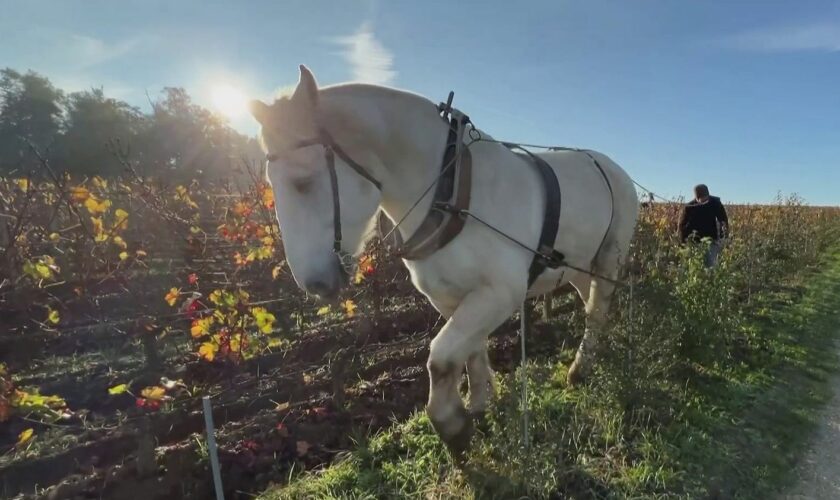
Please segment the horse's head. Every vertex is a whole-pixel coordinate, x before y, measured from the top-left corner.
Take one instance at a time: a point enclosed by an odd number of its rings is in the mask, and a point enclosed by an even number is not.
[[[376,186],[351,169],[339,155],[332,155],[325,143],[325,124],[319,122],[319,90],[312,73],[302,65],[300,80],[291,96],[278,99],[271,105],[256,100],[251,103],[251,112],[261,125],[260,141],[268,159],[267,175],[274,192],[276,210],[287,260],[298,285],[307,292],[332,300],[348,281],[352,257],[361,251],[379,205],[380,193]],[[330,161],[334,164],[335,178],[331,178]],[[341,210],[336,213],[337,203]]]

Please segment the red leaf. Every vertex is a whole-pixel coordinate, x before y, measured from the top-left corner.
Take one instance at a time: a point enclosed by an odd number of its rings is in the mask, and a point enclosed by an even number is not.
[[[198,277],[196,273],[191,273],[188,277],[188,282],[190,285],[194,285],[197,283],[198,279]]]
[[[146,399],[144,398],[136,398],[136,402],[135,403],[138,408],[142,408],[145,407],[146,403]]]

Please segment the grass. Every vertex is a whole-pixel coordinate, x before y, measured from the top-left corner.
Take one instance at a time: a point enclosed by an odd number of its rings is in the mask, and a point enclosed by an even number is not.
[[[630,360],[625,351],[606,356],[591,384],[573,391],[565,387],[565,368],[554,360],[528,365],[531,447],[522,447],[518,373],[502,377],[499,394],[473,444],[467,467],[457,469],[421,413],[368,439],[359,440],[356,448],[322,471],[300,473],[288,483],[263,493],[264,500],[308,498],[374,499],[385,498],[673,498],[765,498],[791,485],[792,471],[819,419],[819,410],[831,396],[830,382],[838,367],[837,342],[840,326],[836,312],[840,306],[840,248],[828,253],[820,266],[793,286],[761,294],[744,315],[744,345],[725,363],[681,362],[662,366],[650,360],[677,355],[661,340],[637,335],[631,339],[638,359]],[[645,319],[639,316],[640,331],[644,331]]]

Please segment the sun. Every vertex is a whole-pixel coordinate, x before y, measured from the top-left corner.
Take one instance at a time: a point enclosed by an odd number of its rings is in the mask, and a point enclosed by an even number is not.
[[[234,118],[245,113],[247,106],[247,100],[244,93],[235,87],[229,84],[220,84],[213,87],[211,96],[213,104],[217,112],[229,118]]]

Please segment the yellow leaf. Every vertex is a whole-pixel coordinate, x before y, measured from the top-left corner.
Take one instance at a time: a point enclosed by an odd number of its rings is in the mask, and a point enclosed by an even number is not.
[[[355,315],[355,311],[357,308],[357,306],[352,300],[348,299],[346,301],[342,303],[342,306],[346,313],[347,317],[352,317]]]
[[[216,352],[218,351],[218,347],[214,344],[210,342],[205,342],[200,346],[199,351],[199,355],[204,359],[208,361],[212,361],[215,357]]]
[[[122,237],[118,236],[114,236],[112,240],[113,243],[119,247],[123,249],[127,249],[127,244]]]
[[[129,214],[124,210],[120,208],[115,211],[115,226],[114,224],[115,229],[124,230],[128,229],[128,220]]]
[[[211,315],[210,317],[194,320],[190,330],[192,338],[197,338],[209,333],[210,328],[214,321],[214,319]]]
[[[282,271],[282,266],[283,265],[279,264],[273,268],[272,272],[272,276],[275,280],[278,278]]]
[[[119,253],[119,259],[121,260],[125,260],[127,259],[129,255],[127,252],[124,251]]]
[[[193,234],[198,234],[202,232],[201,228],[195,226],[191,226],[193,227],[190,227],[190,232]]]
[[[21,179],[16,179],[15,182],[19,188],[21,190],[25,192],[28,191],[29,187],[29,179],[25,178],[19,178]]]
[[[72,200],[78,203],[82,203],[86,201],[90,197],[90,193],[88,189],[83,186],[75,186],[70,189],[70,195]]]
[[[146,252],[143,250],[137,250],[135,253],[135,255],[139,258],[147,256],[147,252]]]
[[[48,279],[52,277],[52,271],[48,265],[41,262],[36,263],[34,267],[37,275],[43,279]]]
[[[60,316],[58,311],[56,310],[50,309],[47,318],[48,322],[52,324],[58,324],[60,320]]]
[[[102,214],[106,212],[111,205],[111,201],[109,200],[97,201],[92,195],[83,202],[85,206],[91,214],[96,215]]]
[[[101,217],[90,217],[91,222],[95,241],[98,242],[103,242],[108,240],[108,234],[105,232],[103,222]]]
[[[270,333],[276,318],[273,314],[268,312],[265,308],[259,307],[251,308],[251,312],[256,322],[259,329],[262,333]]]
[[[128,389],[128,385],[126,384],[119,384],[119,385],[112,387],[108,389],[108,393],[111,395],[119,395],[125,393]]]
[[[58,242],[60,239],[60,234],[55,232],[54,232],[49,235],[49,239],[53,242]]]
[[[34,429],[28,428],[20,433],[16,445],[17,447],[21,447],[27,443],[33,438],[34,434]]]
[[[92,180],[94,186],[100,189],[107,189],[107,181],[102,178],[98,176],[94,176]]]
[[[156,386],[153,386],[145,388],[141,391],[141,396],[147,399],[158,400],[162,400],[166,394],[166,390],[164,387]]]
[[[324,306],[318,309],[316,314],[320,316],[328,314],[330,311],[330,306],[328,305],[326,306]]]
[[[274,207],[274,196],[272,188],[270,186],[266,186],[262,192],[262,202],[265,207],[270,208]]]
[[[180,289],[176,288],[171,288],[164,298],[168,305],[174,306],[178,298],[180,293]]]

